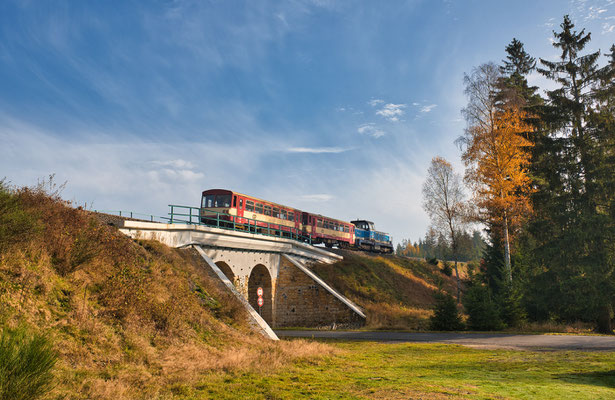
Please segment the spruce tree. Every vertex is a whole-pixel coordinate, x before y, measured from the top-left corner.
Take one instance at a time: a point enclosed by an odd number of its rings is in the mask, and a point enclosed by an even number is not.
[[[533,289],[548,294],[546,308],[556,313],[558,317],[567,320],[585,319],[595,321],[599,331],[610,331],[610,317],[613,299],[613,259],[611,230],[612,220],[603,206],[612,195],[605,190],[613,174],[606,173],[608,138],[614,134],[604,116],[597,108],[596,89],[605,87],[600,77],[608,73],[598,68],[599,51],[588,54],[581,54],[592,36],[584,30],[576,32],[570,18],[565,15],[560,32],[554,32],[554,46],[562,51],[559,61],[540,60],[543,67],[538,69],[540,73],[558,83],[560,87],[548,92],[548,103],[541,114],[549,136],[544,136],[536,151],[540,151],[536,180],[538,191],[533,199],[535,214],[529,230],[534,240],[535,267],[541,276],[535,280],[547,285]]]

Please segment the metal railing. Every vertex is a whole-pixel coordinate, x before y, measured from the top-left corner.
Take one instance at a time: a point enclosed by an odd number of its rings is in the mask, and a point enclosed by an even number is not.
[[[201,209],[197,207],[184,206],[178,205],[169,205],[170,208],[169,217],[161,217],[169,223],[179,223],[209,226],[236,231],[260,234],[274,237],[287,238],[312,244],[311,237],[303,235],[297,228],[262,221],[245,217],[232,215],[211,210],[204,210],[201,214]]]
[[[165,217],[158,216],[151,214],[147,214],[139,213],[131,211],[117,210],[92,210],[93,212],[118,216],[126,218],[144,220],[152,222],[161,222],[167,218]]]

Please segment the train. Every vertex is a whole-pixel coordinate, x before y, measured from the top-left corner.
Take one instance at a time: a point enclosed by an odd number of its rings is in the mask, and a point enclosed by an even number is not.
[[[366,220],[356,220],[348,222],[305,211],[275,203],[226,189],[210,189],[202,192],[199,217],[202,224],[224,227],[232,226],[236,229],[243,229],[256,233],[274,233],[282,237],[288,237],[308,241],[312,244],[323,244],[328,248],[337,247],[341,249],[358,249],[372,252],[387,253],[393,253],[392,237],[386,233],[376,231],[373,222]]]

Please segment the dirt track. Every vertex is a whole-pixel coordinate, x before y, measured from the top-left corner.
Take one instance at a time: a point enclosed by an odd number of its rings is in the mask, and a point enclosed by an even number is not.
[[[550,350],[567,351],[571,350],[590,351],[615,351],[615,336],[554,335],[528,335],[491,333],[420,333],[377,331],[291,331],[282,330],[275,333],[280,337],[297,337],[348,340],[359,340],[383,342],[445,343],[462,345],[472,347],[529,350]]]

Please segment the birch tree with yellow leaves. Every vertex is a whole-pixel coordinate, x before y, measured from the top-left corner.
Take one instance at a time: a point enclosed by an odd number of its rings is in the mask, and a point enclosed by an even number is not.
[[[477,219],[499,228],[504,246],[505,279],[511,284],[512,276],[510,255],[512,236],[522,219],[530,214],[531,208],[529,196],[531,192],[531,181],[527,171],[530,160],[530,150],[532,143],[523,136],[533,129],[525,122],[528,117],[525,112],[514,106],[504,106],[498,99],[498,87],[501,75],[497,66],[491,63],[482,65],[475,69],[471,75],[465,77],[466,94],[469,100],[468,106],[463,110],[468,125],[461,140],[464,150],[462,158],[466,166],[465,180],[473,190],[475,203],[478,209]]]

